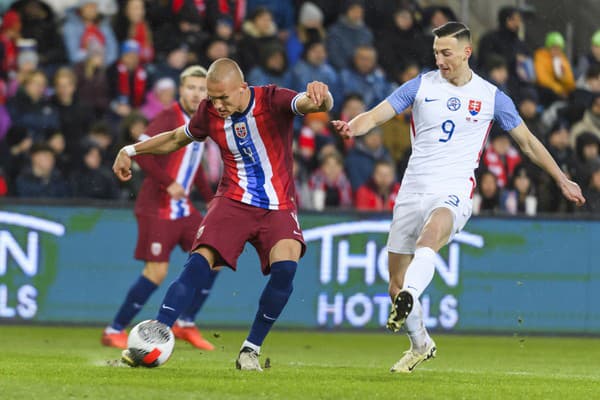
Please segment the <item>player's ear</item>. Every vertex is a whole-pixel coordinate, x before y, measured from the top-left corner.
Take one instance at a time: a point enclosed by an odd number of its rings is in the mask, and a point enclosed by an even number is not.
[[[464,49],[465,59],[466,60],[470,58],[473,50],[471,45],[466,45]]]

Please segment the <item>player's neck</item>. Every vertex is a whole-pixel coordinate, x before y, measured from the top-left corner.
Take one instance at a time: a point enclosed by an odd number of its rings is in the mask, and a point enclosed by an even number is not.
[[[472,70],[468,67],[463,72],[456,77],[452,79],[449,79],[448,82],[455,86],[462,86],[466,84],[472,80],[473,74]]]
[[[247,109],[250,104],[251,96],[251,91],[249,87],[246,87],[246,88],[242,94],[242,98],[240,103],[240,107],[237,111],[237,112],[242,113],[247,110]]]

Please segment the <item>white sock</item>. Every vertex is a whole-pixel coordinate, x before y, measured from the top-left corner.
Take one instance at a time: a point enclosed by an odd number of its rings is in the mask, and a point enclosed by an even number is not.
[[[261,346],[258,346],[246,340],[245,340],[242,345],[241,348],[248,347],[260,354],[260,350]]]
[[[421,305],[419,300],[415,298],[412,310],[406,320],[405,324],[410,341],[412,349],[419,351],[424,350],[429,342],[430,338],[424,325]]]
[[[110,325],[106,327],[104,331],[107,334],[117,334],[121,332],[113,328]]]
[[[407,290],[412,294],[415,301],[418,299],[427,287],[433,278],[435,266],[436,253],[430,247],[421,247],[415,250],[414,257],[408,268],[404,278],[403,290]]]
[[[176,322],[176,324],[180,327],[185,328],[190,327],[194,327],[195,325],[195,323],[190,321],[186,321],[181,319],[177,319]]]

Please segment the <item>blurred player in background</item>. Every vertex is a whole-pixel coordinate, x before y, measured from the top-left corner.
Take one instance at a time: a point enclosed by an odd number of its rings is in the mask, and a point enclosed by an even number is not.
[[[419,298],[433,278],[437,251],[445,245],[464,227],[472,212],[472,196],[475,185],[474,172],[493,121],[509,132],[525,154],[554,178],[566,198],[581,206],[585,201],[577,184],[569,180],[558,167],[548,152],[524,124],[509,97],[491,84],[472,72],[468,63],[472,50],[469,28],[460,23],[450,22],[432,31],[435,36],[433,50],[439,70],[426,73],[408,81],[372,110],[362,113],[349,122],[333,121],[336,131],[345,137],[361,136],[412,106],[411,132],[412,154],[395,203],[388,242],[389,272],[389,292],[393,301],[387,327],[396,333],[405,323],[412,347],[391,367],[392,372],[410,372],[420,363],[435,356],[436,346],[425,329]]]
[[[298,262],[305,249],[304,239],[298,222],[294,182],[292,171],[293,161],[292,149],[294,116],[314,112],[329,111],[334,103],[326,85],[320,82],[309,82],[306,92],[300,93],[271,85],[254,87],[248,86],[237,63],[229,59],[219,59],[210,66],[207,77],[208,100],[202,102],[190,122],[183,127],[167,132],[140,143],[124,147],[119,153],[112,168],[121,180],[130,180],[131,155],[139,154],[155,154],[172,152],[194,141],[203,141],[209,136],[219,145],[225,168],[218,190],[196,235],[192,253],[179,277],[169,288],[156,319],[170,327],[191,301],[194,293],[204,286],[214,265],[226,265],[235,270],[238,258],[247,241],[255,247],[259,256],[263,273],[270,276],[260,298],[258,310],[248,336],[242,346],[235,365],[238,369],[262,371],[258,357],[264,339],[283,310],[293,290],[292,284]],[[132,364],[131,354],[125,349],[122,360]]]
[[[124,301],[113,321],[104,331],[101,340],[103,345],[126,349],[127,345],[127,335],[125,328],[139,312],[151,295],[163,281],[168,271],[170,255],[177,244],[186,252],[191,251],[196,231],[202,220],[202,215],[192,206],[189,196],[194,183],[207,203],[212,199],[213,193],[201,167],[201,161],[204,147],[203,143],[195,142],[167,155],[147,155],[135,159],[146,175],[136,201],[135,213],[138,224],[138,240],[135,252],[136,259],[145,261],[145,267],[141,275],[130,288]],[[180,100],[158,114],[148,127],[144,139],[165,131],[172,130],[187,124],[200,103],[207,97],[206,80],[206,70],[199,66],[191,66],[183,71],[180,77]],[[193,302],[187,307],[173,327],[173,332],[177,338],[184,339],[199,349],[212,350],[214,345],[204,339],[194,323],[197,314],[210,293],[217,271],[211,271],[196,292]]]

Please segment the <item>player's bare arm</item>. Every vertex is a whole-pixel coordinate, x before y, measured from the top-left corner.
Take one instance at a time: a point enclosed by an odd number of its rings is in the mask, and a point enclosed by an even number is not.
[[[118,153],[113,166],[113,171],[122,182],[131,179],[131,156],[145,154],[166,154],[175,151],[192,142],[185,133],[183,125],[172,131],[167,131],[152,137],[145,141],[123,147]]]
[[[386,100],[384,100],[371,110],[361,113],[349,122],[341,121],[338,120],[332,121],[334,128],[338,134],[345,138],[349,138],[366,134],[372,129],[386,122],[390,119],[394,117],[396,113],[391,104]]]
[[[569,200],[574,202],[578,206],[585,204],[585,199],[578,184],[568,179],[560,169],[547,150],[542,144],[531,132],[525,124],[522,123],[509,132],[515,140],[525,155],[526,155],[535,163],[546,171],[557,183],[565,197]]]
[[[296,104],[296,108],[300,113],[305,114],[315,112],[329,111],[333,106],[333,99],[327,85],[318,81],[314,81],[307,84],[305,95],[299,98]]]

